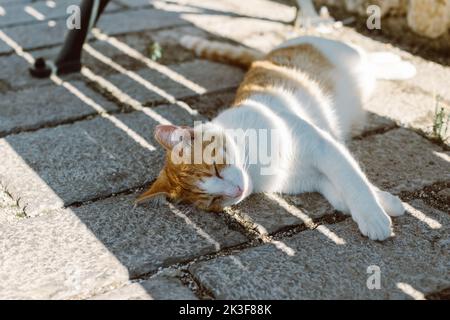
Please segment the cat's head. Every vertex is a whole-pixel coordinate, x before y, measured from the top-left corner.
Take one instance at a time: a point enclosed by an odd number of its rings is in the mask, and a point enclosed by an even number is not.
[[[192,204],[201,209],[209,211],[220,211],[225,207],[239,202],[251,193],[251,183],[233,141],[221,129],[211,125],[201,125],[194,128],[169,125],[158,125],[155,130],[154,135],[157,142],[166,150],[166,158],[164,166],[156,180],[149,189],[138,197],[137,202],[140,202],[157,197],[165,197],[174,201]]]

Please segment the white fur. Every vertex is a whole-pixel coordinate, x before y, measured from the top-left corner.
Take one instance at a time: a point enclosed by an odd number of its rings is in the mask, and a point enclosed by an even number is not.
[[[225,187],[230,194],[233,185],[245,188],[245,195],[236,201],[237,202],[252,192],[277,192],[293,194],[315,191],[322,193],[335,208],[351,215],[358,225],[363,234],[374,240],[383,240],[391,236],[391,220],[388,215],[397,216],[403,214],[404,208],[400,200],[388,193],[379,190],[370,183],[343,143],[345,138],[349,137],[353,128],[363,125],[364,114],[361,101],[368,97],[373,90],[376,76],[381,76],[379,73],[375,74],[369,58],[361,49],[340,42],[313,37],[302,37],[285,42],[281,47],[291,46],[302,43],[309,43],[313,45],[334,64],[335,96],[318,98],[302,88],[298,88],[297,92],[289,92],[280,87],[276,89],[276,93],[262,93],[251,96],[238,107],[229,109],[218,115],[212,122],[213,126],[224,129],[276,129],[282,131],[283,141],[279,149],[282,156],[276,164],[275,174],[269,175],[261,174],[261,163],[239,166],[242,173],[229,177]],[[210,181],[204,185],[205,189],[215,193],[225,191],[216,183]],[[246,145],[237,145],[238,151],[248,157]],[[390,67],[395,68],[395,62],[390,60]]]

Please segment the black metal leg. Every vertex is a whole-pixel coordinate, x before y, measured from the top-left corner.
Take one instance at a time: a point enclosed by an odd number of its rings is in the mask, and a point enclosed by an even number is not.
[[[81,71],[81,63],[82,49],[85,42],[86,38],[89,33],[91,28],[95,25],[109,1],[110,0],[83,0],[80,9],[80,29],[71,29],[67,34],[63,45],[55,62],[56,72],[59,75],[77,72]],[[51,70],[46,64],[45,60],[42,58],[38,58],[30,71],[31,75],[35,77],[42,78],[50,76]]]

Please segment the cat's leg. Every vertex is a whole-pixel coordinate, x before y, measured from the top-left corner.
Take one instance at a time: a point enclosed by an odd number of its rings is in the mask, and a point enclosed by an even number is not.
[[[345,214],[350,214],[350,211],[341,194],[332,184],[326,177],[322,177],[318,185],[318,190],[327,200],[333,207],[335,209]]]
[[[391,236],[392,232],[392,223],[390,218],[383,208],[376,195],[375,191],[350,153],[343,145],[335,140],[327,133],[319,129],[315,129],[317,134],[312,156],[319,171],[327,177],[333,185],[339,188],[341,194],[344,201],[347,205],[354,221],[357,223],[362,234],[367,236],[373,240],[383,240]]]
[[[342,196],[341,192],[325,177],[320,180],[318,190],[328,201],[335,209],[345,214],[350,214],[350,211]],[[402,202],[398,197],[391,194],[389,192],[383,191],[372,185],[374,191],[377,199],[383,208],[389,216],[394,217],[403,215],[405,212],[405,208]]]
[[[394,217],[400,216],[404,214],[406,210],[405,206],[402,202],[398,197],[393,195],[389,192],[383,191],[374,186],[373,187],[375,191],[376,195],[376,196],[382,206],[388,214],[389,216]]]

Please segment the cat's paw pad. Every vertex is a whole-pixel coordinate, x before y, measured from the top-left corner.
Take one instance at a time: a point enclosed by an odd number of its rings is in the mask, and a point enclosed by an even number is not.
[[[377,209],[372,212],[368,212],[368,214],[359,215],[353,218],[357,223],[360,230],[362,234],[368,237],[369,239],[382,241],[392,236],[392,222],[389,216],[382,210]]]
[[[389,193],[390,192],[381,191],[377,191],[377,197],[380,203],[388,215],[394,217],[400,216],[404,214],[406,210],[406,209],[400,198]]]

